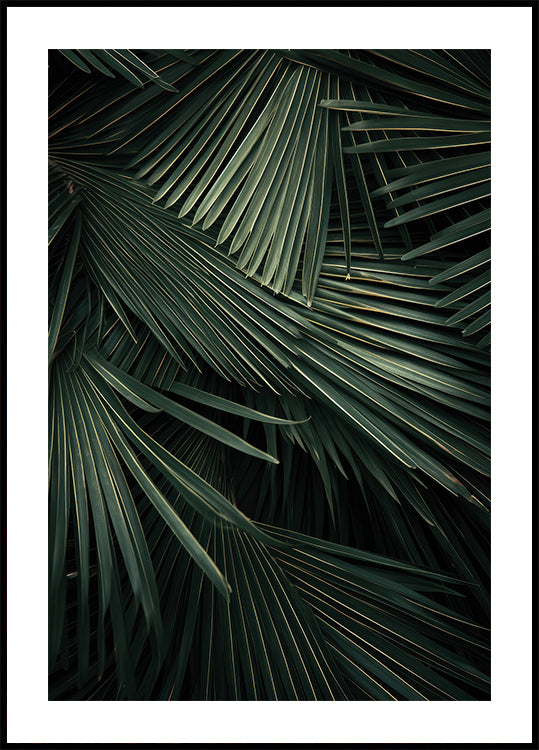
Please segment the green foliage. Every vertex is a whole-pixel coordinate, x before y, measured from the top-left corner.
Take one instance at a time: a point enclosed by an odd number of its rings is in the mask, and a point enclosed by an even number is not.
[[[490,188],[489,55],[486,51],[370,50],[59,50],[50,53],[49,226],[49,391],[50,395],[49,652],[51,700],[484,700],[489,698],[489,460]]]

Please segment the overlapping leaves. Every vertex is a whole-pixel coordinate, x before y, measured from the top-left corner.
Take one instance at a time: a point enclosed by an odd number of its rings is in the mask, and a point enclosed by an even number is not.
[[[106,77],[70,72],[61,85],[51,87],[50,204],[50,383],[51,387],[50,662],[69,666],[65,678],[53,669],[55,697],[191,699],[470,699],[488,691],[488,642],[477,622],[488,623],[488,354],[488,224],[488,84],[483,53],[411,51],[144,51],[76,51]],[[96,65],[120,54],[144,79],[113,79]]]

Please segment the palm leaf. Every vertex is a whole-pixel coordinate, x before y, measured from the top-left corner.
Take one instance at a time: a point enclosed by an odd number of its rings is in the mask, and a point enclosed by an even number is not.
[[[178,91],[165,81],[142,60],[129,50],[72,50],[60,50],[61,53],[75,65],[86,73],[90,73],[91,69],[88,64],[108,77],[116,77],[110,68],[131,83],[140,88],[144,87],[144,82],[134,73],[133,68],[146,79],[169,91]]]

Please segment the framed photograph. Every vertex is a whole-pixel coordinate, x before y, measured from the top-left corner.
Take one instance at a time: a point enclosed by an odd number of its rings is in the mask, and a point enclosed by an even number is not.
[[[201,745],[407,746],[445,744],[489,747],[504,742],[532,748],[532,258],[532,15],[532,3],[306,7],[43,6],[8,3],[5,9],[7,93],[7,268],[8,344],[6,746],[22,743]]]

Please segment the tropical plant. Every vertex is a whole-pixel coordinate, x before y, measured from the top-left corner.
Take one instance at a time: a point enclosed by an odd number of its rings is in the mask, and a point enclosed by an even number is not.
[[[132,700],[484,700],[489,698],[489,262],[490,192],[489,52],[481,50],[56,50],[50,52],[49,229],[49,391],[50,395],[49,652],[51,699]]]

